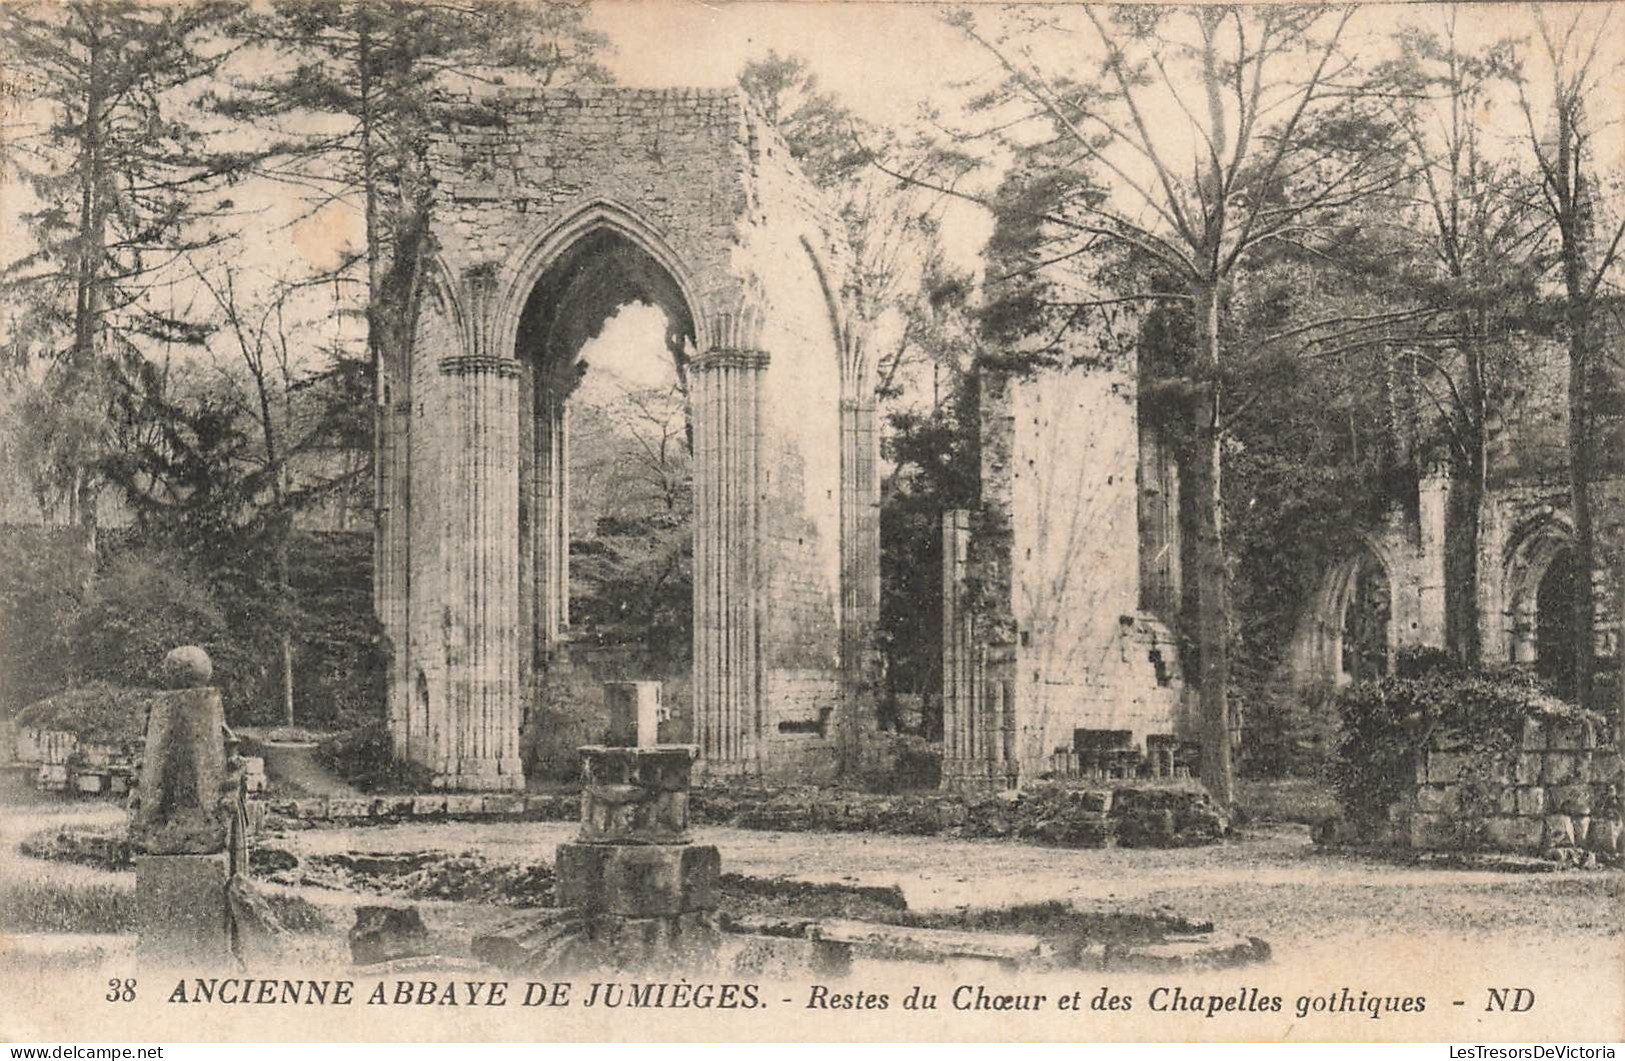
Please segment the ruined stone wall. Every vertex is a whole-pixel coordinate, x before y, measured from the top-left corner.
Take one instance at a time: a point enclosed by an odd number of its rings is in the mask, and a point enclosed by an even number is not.
[[[393,635],[395,680],[391,697],[392,728],[399,756],[429,763],[434,743],[431,733],[447,728],[447,670],[453,658],[447,639],[449,615],[444,605],[447,544],[442,529],[446,522],[450,478],[459,466],[452,436],[436,428],[447,423],[451,396],[438,371],[438,358],[461,354],[463,343],[449,305],[433,293],[422,300],[416,332],[416,350],[423,352],[408,365],[409,428],[406,465],[398,471],[407,481],[407,503],[396,508],[389,529],[396,534],[404,523],[411,537],[393,563],[406,568],[407,578],[398,581],[406,639]]]
[[[1017,375],[984,372],[981,394],[982,510],[968,569],[983,593],[973,612],[958,601],[944,602],[973,632],[954,643],[964,662],[944,661],[956,671],[954,695],[947,697],[945,728],[957,727],[971,734],[944,757],[945,784],[1035,775],[1056,748],[1072,748],[1075,729],[1126,730],[1139,745],[1149,735],[1181,730],[1183,689],[1176,640],[1167,624],[1141,606],[1140,450],[1132,364],[1043,369]]]
[[[763,741],[766,772],[781,773],[774,764],[798,763],[801,771],[827,772],[833,769],[833,729],[841,701],[841,439],[842,353],[834,305],[812,252],[829,246],[830,221],[821,199],[790,163],[788,150],[773,131],[760,125],[753,145],[755,213],[743,230],[737,256],[762,278],[765,303],[763,345],[773,357],[763,377],[759,426],[762,450],[761,518],[765,654]]]
[[[1568,474],[1568,374],[1566,346],[1556,340],[1512,337],[1505,353],[1513,365],[1487,425],[1489,457],[1488,482],[1477,560],[1477,604],[1481,661],[1488,665],[1534,663],[1535,593],[1553,557],[1573,542],[1573,519]],[[1444,560],[1452,528],[1446,521],[1453,494],[1461,489],[1441,463],[1420,480],[1415,513],[1396,508],[1367,535],[1367,544],[1383,559],[1395,605],[1393,647],[1446,645]],[[1597,550],[1591,578],[1596,653],[1601,660],[1618,660],[1622,604],[1617,597],[1615,570],[1625,535],[1625,407],[1617,399],[1622,385],[1616,370],[1598,382],[1597,473],[1591,491]],[[1292,687],[1297,690],[1339,679],[1336,651],[1346,596],[1338,595],[1347,560],[1328,569],[1315,597],[1305,603],[1289,655]],[[1617,344],[1620,339],[1605,330],[1603,342]]]
[[[1138,744],[1150,733],[1172,733],[1179,691],[1170,684],[1160,685],[1149,659],[1139,610],[1138,434],[1133,375],[1121,367],[1114,371],[1047,370],[1012,386],[1012,593],[1018,636],[1016,693],[1022,716],[1022,757],[1041,757],[1060,747],[1071,747],[1075,728],[1130,730]]]
[[[579,775],[581,745],[604,743],[611,721],[604,690],[605,682],[632,680],[655,680],[661,682],[661,703],[668,717],[660,721],[658,736],[660,743],[692,743],[694,729],[690,665],[658,656],[637,643],[601,643],[581,640],[560,642],[550,649],[536,695],[537,703],[524,733],[523,746],[530,773],[552,779],[574,779]]]
[[[528,249],[536,236],[586,203],[601,199],[628,205],[657,226],[692,275],[713,291],[730,286],[730,256],[737,221],[746,211],[749,125],[737,95],[729,90],[645,90],[585,87],[568,90],[506,90],[499,95],[469,94],[470,122],[433,138],[430,163],[437,176],[435,230],[441,255],[454,270],[467,263],[500,262]]]
[[[1392,810],[1391,819],[1401,831],[1400,839],[1411,847],[1431,849],[1486,849],[1531,854],[1585,850],[1610,857],[1621,852],[1620,758],[1616,747],[1600,744],[1598,731],[1588,721],[1532,720],[1526,723],[1517,747],[1509,754],[1461,750],[1447,736],[1436,738],[1416,763],[1416,784],[1410,796]]]
[[[862,466],[873,476],[873,430],[851,455],[848,406],[860,403],[869,383],[842,306],[846,253],[839,223],[789,158],[788,150],[740,93],[730,90],[588,89],[471,93],[457,123],[432,139],[434,256],[412,352],[386,370],[392,385],[409,380],[409,423],[386,424],[385,453],[403,449],[381,535],[379,611],[397,651],[390,712],[398,748],[423,762],[449,755],[437,731],[468,703],[491,705],[490,718],[506,717],[510,697],[534,713],[549,630],[529,618],[544,573],[520,554],[517,505],[508,496],[528,488],[534,435],[505,422],[530,383],[528,352],[511,348],[520,311],[544,270],[591,233],[609,225],[667,274],[696,330],[688,378],[696,436],[696,698],[727,703],[713,726],[713,767],[727,759],[730,772],[823,771],[832,761],[831,723],[846,701],[843,640],[874,607],[876,593],[852,595],[844,566],[878,549],[851,514],[876,508],[873,486],[851,488]]]

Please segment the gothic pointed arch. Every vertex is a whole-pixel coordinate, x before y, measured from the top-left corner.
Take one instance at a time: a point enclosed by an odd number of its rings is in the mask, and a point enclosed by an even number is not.
[[[493,342],[498,349],[512,350],[518,339],[525,311],[538,285],[563,257],[599,232],[623,239],[660,267],[691,314],[694,344],[701,352],[711,348],[713,341],[712,326],[695,282],[682,258],[657,225],[632,208],[608,198],[594,198],[565,211],[562,215],[534,229],[520,244],[521,248],[498,273],[493,311]]]

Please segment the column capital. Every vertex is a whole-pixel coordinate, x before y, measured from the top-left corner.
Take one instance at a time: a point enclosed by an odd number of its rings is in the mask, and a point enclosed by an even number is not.
[[[689,363],[690,371],[703,372],[719,368],[738,368],[756,370],[765,369],[771,358],[765,351],[738,349],[713,349],[692,359]]]
[[[490,374],[505,378],[518,378],[521,371],[521,364],[516,359],[497,356],[475,354],[442,358],[438,363],[439,371],[444,375],[468,376],[473,375]]]

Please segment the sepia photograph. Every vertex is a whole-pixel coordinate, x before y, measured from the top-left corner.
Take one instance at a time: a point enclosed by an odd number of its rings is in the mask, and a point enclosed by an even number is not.
[[[1544,1057],[1615,1057],[1625,1012],[1625,3],[896,3],[887,0],[0,0],[0,1042],[57,1044],[714,1041],[1544,1044]]]

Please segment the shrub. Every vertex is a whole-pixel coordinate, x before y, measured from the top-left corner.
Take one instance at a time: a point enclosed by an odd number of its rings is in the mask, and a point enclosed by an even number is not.
[[[1551,695],[1536,676],[1524,670],[1468,668],[1437,651],[1423,650],[1397,660],[1396,675],[1351,686],[1338,697],[1341,729],[1331,777],[1347,817],[1367,829],[1385,820],[1389,807],[1407,795],[1414,783],[1415,757],[1429,745],[1470,754],[1475,762],[1489,763],[1517,751],[1526,719],[1600,719]]]
[[[295,635],[295,720],[306,725],[321,724],[332,728],[357,726],[382,715],[389,654],[372,603],[372,539],[369,533],[295,533],[290,550],[291,581],[299,611]],[[282,719],[278,682],[270,681],[260,715]]]
[[[936,790],[941,784],[941,746],[922,737],[888,731],[880,731],[871,735],[869,748],[858,781],[860,788],[871,792],[891,793],[915,790]]]
[[[75,627],[77,670],[80,679],[138,686],[159,686],[162,660],[169,650],[179,645],[202,644],[213,656],[216,670],[214,684],[231,689],[235,684],[225,619],[207,588],[172,555],[155,551],[136,551],[112,556],[96,580],[93,597],[78,615]]]
[[[76,658],[75,628],[86,599],[88,558],[75,533],[8,526],[0,536],[0,666],[0,718],[69,685],[73,681]]]
[[[1336,690],[1327,682],[1301,690],[1292,690],[1277,685],[1247,704],[1246,722],[1247,740],[1243,748],[1242,770],[1248,778],[1310,778],[1322,776],[1334,752],[1337,732]]]
[[[421,764],[398,760],[394,757],[392,740],[384,720],[376,720],[336,735],[319,745],[316,754],[318,760],[329,769],[365,792],[420,792],[428,790],[432,779],[430,770]]]
[[[133,931],[135,924],[135,898],[131,887],[114,883],[25,879],[0,883],[0,929],[15,933],[57,932],[110,934]]]
[[[144,737],[147,713],[155,693],[152,689],[123,686],[105,682],[93,683],[65,691],[31,704],[16,716],[19,727],[34,729],[61,730],[76,733],[82,741],[110,744],[132,744]]]

